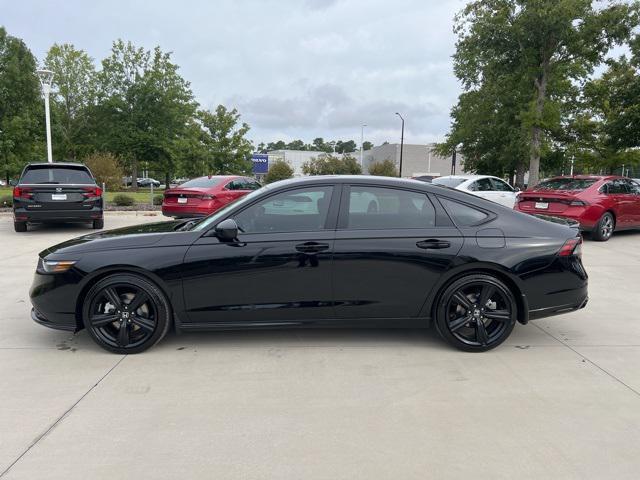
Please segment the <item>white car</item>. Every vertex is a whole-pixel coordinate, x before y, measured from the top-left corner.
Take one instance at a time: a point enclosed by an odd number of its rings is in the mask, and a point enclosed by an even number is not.
[[[432,184],[437,184],[464,191],[484,198],[492,201],[513,209],[518,192],[506,182],[498,177],[482,175],[451,175],[433,179]]]

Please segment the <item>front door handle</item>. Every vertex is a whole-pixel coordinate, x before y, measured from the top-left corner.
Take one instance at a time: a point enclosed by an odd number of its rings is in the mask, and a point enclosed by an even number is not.
[[[451,246],[450,242],[436,239],[426,239],[428,240],[418,241],[416,244],[417,247],[424,249],[443,249],[448,248]]]
[[[318,253],[328,250],[331,247],[327,244],[315,242],[307,242],[300,244],[296,245],[295,247],[298,252],[309,254]]]

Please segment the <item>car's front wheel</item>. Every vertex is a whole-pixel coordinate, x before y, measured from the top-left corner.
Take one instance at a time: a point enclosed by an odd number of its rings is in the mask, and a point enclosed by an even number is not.
[[[498,346],[512,333],[517,317],[517,307],[515,297],[508,287],[500,280],[490,275],[484,274],[471,274],[455,281],[445,289],[439,298],[435,311],[435,321],[438,332],[448,343],[461,350],[479,352],[489,350]]]
[[[605,212],[597,223],[596,227],[592,233],[592,238],[597,241],[606,241],[610,239],[613,233],[615,226],[615,220],[613,216],[610,212]]]
[[[83,302],[82,317],[85,327],[90,335],[97,344],[108,351],[121,354],[139,353],[158,343],[166,334],[171,322],[171,309],[167,298],[157,286],[141,276],[130,274],[115,274],[98,281],[87,293]]]

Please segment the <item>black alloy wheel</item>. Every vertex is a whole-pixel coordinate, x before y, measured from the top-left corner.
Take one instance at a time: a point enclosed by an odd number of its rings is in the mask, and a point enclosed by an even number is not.
[[[600,219],[597,224],[592,234],[592,238],[597,241],[606,241],[610,239],[614,231],[615,227],[615,220],[613,216],[610,212],[605,212]]]
[[[501,344],[510,334],[514,328],[517,316],[517,307],[514,295],[505,284],[493,276],[484,274],[473,274],[455,281],[443,292],[437,305],[436,318],[436,325],[439,333],[447,342],[459,349],[469,351],[487,351]]]
[[[170,315],[171,309],[165,296],[158,287],[144,278],[128,274],[117,274],[102,279],[90,289],[85,298],[83,308],[83,319],[86,329],[97,344],[108,351],[125,354],[142,352],[159,342],[168,330],[171,319]]]

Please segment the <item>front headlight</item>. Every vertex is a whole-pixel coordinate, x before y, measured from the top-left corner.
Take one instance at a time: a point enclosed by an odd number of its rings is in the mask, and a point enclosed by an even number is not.
[[[77,261],[58,261],[46,260],[41,258],[39,262],[39,267],[46,273],[62,273],[68,271]]]

